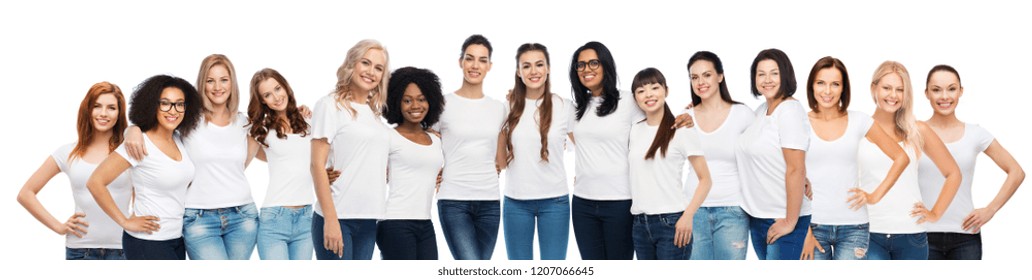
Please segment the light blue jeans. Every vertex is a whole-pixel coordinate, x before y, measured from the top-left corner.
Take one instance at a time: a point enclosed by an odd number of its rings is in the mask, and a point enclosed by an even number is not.
[[[742,260],[746,259],[749,234],[749,216],[740,206],[728,206],[726,207],[699,207],[693,218],[692,243],[691,260]]]
[[[255,249],[258,230],[258,211],[253,202],[245,205],[215,209],[195,209],[189,208],[185,209],[183,231],[187,254],[193,260],[248,260]]]
[[[569,238],[570,216],[570,205],[568,195],[558,197],[533,200],[519,200],[506,197],[503,207],[503,226],[506,249],[510,260],[533,260],[533,241],[536,227],[539,234],[539,245],[541,252],[540,256],[542,260],[565,260]]]
[[[811,227],[814,236],[826,253],[822,253],[815,248],[814,257],[815,260],[863,260],[867,259],[867,253],[869,245],[870,236],[869,231],[869,224],[846,225],[830,225],[812,224]]]
[[[260,258],[264,260],[311,260],[314,252],[311,233],[313,212],[311,204],[300,208],[274,207],[266,207],[261,209],[259,220],[259,227],[257,239],[257,246]]]

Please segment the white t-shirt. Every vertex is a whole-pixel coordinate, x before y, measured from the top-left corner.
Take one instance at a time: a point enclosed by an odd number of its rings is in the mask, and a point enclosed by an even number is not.
[[[951,143],[945,144],[962,171],[962,179],[959,190],[942,217],[937,222],[928,224],[927,229],[931,232],[947,232],[972,234],[972,232],[964,231],[962,226],[964,218],[975,209],[972,197],[972,185],[976,160],[979,154],[983,153],[995,139],[988,131],[976,124],[965,124],[964,134],[961,139]],[[945,180],[938,168],[928,157],[921,157],[919,164],[919,180],[920,190],[926,207],[932,207],[940,194]]]
[[[539,100],[527,99],[520,121],[514,129],[512,135],[513,159],[509,164],[507,169],[505,195],[511,199],[526,200],[552,198],[569,194],[564,165],[564,149],[570,132],[573,126],[574,114],[573,102],[554,94],[550,94],[552,99],[552,119],[548,134],[548,162],[542,161],[540,154],[541,145],[538,118],[538,108]]]
[[[753,217],[768,219],[785,218],[787,197],[785,179],[787,168],[782,148],[806,151],[809,144],[810,128],[806,120],[807,116],[799,100],[789,99],[780,103],[770,115],[766,115],[768,104],[764,103],[755,110],[753,122],[739,138],[736,149],[737,162],[742,186],[743,201],[742,208]],[[804,197],[801,205],[800,216],[810,215],[810,201]]]
[[[51,156],[61,171],[67,175],[70,183],[75,204],[75,213],[86,213],[84,219],[89,225],[86,233],[82,239],[72,234],[66,234],[66,248],[97,248],[122,249],[122,228],[107,215],[99,206],[86,186],[86,183],[98,165],[79,158],[69,161],[69,156],[77,143],[72,142],[57,149]],[[124,215],[129,216],[128,212],[131,195],[131,182],[129,172],[124,172],[112,181],[107,187],[116,205]]]
[[[898,179],[896,183],[878,203],[867,206],[870,224],[870,232],[886,234],[909,234],[926,232],[924,225],[917,224],[918,217],[910,217],[914,204],[922,201],[918,180],[918,162],[915,151],[912,147],[905,146],[900,143],[909,158],[910,162]],[[878,146],[865,139],[859,143],[858,156],[858,162],[860,169],[860,184],[862,189],[869,193],[873,192],[883,180],[893,164],[893,160],[885,155]]]
[[[630,210],[632,214],[656,214],[679,213],[683,212],[693,198],[686,194],[681,181],[684,167],[689,156],[703,156],[703,148],[696,128],[677,129],[669,144],[665,158],[659,150],[651,160],[646,160],[645,157],[656,136],[658,126],[649,126],[647,122],[643,121],[634,125],[631,129],[628,158],[631,181],[632,205]]]
[[[621,90],[616,110],[603,117],[597,116],[597,108],[602,104],[602,97],[594,97],[590,98],[585,112],[581,119],[575,123],[573,130],[574,138],[577,144],[574,189],[574,195],[582,198],[594,200],[624,200],[631,199],[628,160],[628,142],[631,126],[635,123],[644,119],[644,114],[637,105],[632,94]]]
[[[357,111],[357,118],[353,119],[350,111],[340,105],[332,94],[323,97],[316,104],[313,116],[312,139],[326,138],[331,147],[330,161],[333,168],[342,172],[340,176],[331,186],[332,199],[339,219],[379,219],[383,217],[386,203],[386,179],[390,129],[382,121],[367,105],[352,102],[351,106]],[[317,200],[314,207],[317,214],[323,215],[321,207]]]
[[[850,209],[848,200],[851,195],[849,190],[855,187],[859,187],[859,169],[857,161],[858,146],[861,141],[865,141],[867,132],[871,128],[873,121],[870,116],[856,111],[848,111],[846,129],[840,137],[831,141],[825,141],[812,131],[810,135],[810,146],[806,156],[807,177],[810,181],[813,193],[813,213],[811,222],[824,225],[851,225],[868,223],[868,217],[866,207],[861,207],[857,212]],[[880,156],[887,157],[879,150],[874,156]]]
[[[161,241],[179,238],[183,236],[183,218],[188,188],[192,188],[191,182],[195,174],[195,165],[177,133],[173,138],[182,157],[181,161],[175,161],[155,146],[144,132],[143,137],[146,150],[150,152],[141,161],[137,161],[127,154],[124,144],[114,150],[131,164],[130,172],[135,198],[132,208],[133,214],[137,216],[155,216],[159,218],[159,230],[150,234],[139,232],[127,232],[133,237],[146,240]]]
[[[274,130],[269,132],[265,139],[269,147],[263,147],[268,164],[269,174],[269,183],[266,195],[262,207],[289,206],[298,206],[312,204],[314,199],[314,184],[310,167],[311,157],[311,134],[303,136],[299,134],[287,134],[285,139],[278,138],[278,132]]]
[[[431,208],[436,185],[436,178],[444,163],[444,158],[440,138],[430,133],[431,145],[422,145],[411,141],[392,128],[390,135],[389,174],[389,191],[387,201],[385,220],[431,220]]]
[[[735,152],[735,146],[728,143],[737,143],[740,136],[754,120],[753,112],[748,106],[740,104],[734,104],[723,123],[715,130],[708,133],[697,129],[702,145],[712,182],[712,186],[702,207],[716,207],[737,206],[741,205],[742,197],[741,191],[742,187]],[[690,194],[694,193],[698,184],[698,178],[693,169],[690,169],[685,181],[686,191]],[[696,117],[694,109],[690,109],[688,113],[694,118]]]
[[[248,140],[247,127],[247,117],[241,113],[237,113],[232,123],[226,126],[220,126],[206,121],[202,116],[196,128],[183,140],[196,168],[196,174],[192,184],[187,193],[186,208],[197,209],[213,209],[237,206],[253,203],[251,190],[244,172]]]
[[[437,195],[438,199],[459,200],[499,200],[499,177],[495,166],[498,144],[498,136],[508,114],[508,107],[503,103],[487,96],[477,99],[468,99],[452,93],[445,96],[446,105],[434,129],[440,132],[445,159],[445,166],[443,171],[441,187]]]

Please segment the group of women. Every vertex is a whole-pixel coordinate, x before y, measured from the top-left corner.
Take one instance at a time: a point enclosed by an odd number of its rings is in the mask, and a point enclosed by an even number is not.
[[[265,259],[371,259],[376,246],[384,259],[438,259],[431,209],[435,195],[442,232],[454,259],[491,259],[501,225],[509,259],[533,259],[535,234],[542,259],[565,259],[571,223],[583,259],[745,259],[750,237],[758,259],[976,259],[981,257],[980,228],[1009,200],[1025,176],[1012,156],[983,128],[957,120],[955,109],[963,92],[958,71],[946,65],[935,66],[928,74],[925,93],[936,113],[926,123],[914,120],[912,87],[906,67],[887,60],[876,70],[869,88],[878,109],[870,116],[851,110],[849,76],[841,60],[825,56],[814,65],[805,84],[810,113],[793,95],[797,89],[793,65],[785,53],[776,49],[761,50],[750,67],[752,95],[766,100],[755,111],[731,98],[720,57],[708,51],[696,52],[687,63],[692,103],[686,112],[676,116],[666,102],[669,92],[664,74],[652,67],[637,72],[628,91],[619,89],[615,60],[606,45],[592,41],[574,51],[569,72],[574,100],[551,93],[549,49],[532,42],[517,48],[514,84],[504,102],[484,95],[483,82],[492,65],[492,46],[485,37],[473,34],[463,43],[458,63],[463,72],[462,86],[452,94],[443,94],[438,76],[426,69],[404,67],[390,72],[388,49],[374,40],[359,41],[338,69],[335,89],[316,103],[313,110],[298,105],[288,81],[276,70],[261,69],[252,76],[247,114],[238,112],[241,97],[233,64],[222,54],[204,58],[195,84],[167,75],[152,76],[134,89],[126,121],[126,98],[117,86],[104,82],[92,86],[79,108],[77,141],[56,150],[22,188],[17,200],[42,223],[66,238],[66,259],[213,259],[249,259],[255,247]],[[1008,174],[999,194],[987,207],[975,209],[970,195],[975,156],[984,152]],[[35,196],[60,171],[69,175],[77,211],[64,223],[50,214]],[[254,157],[269,164],[269,187],[260,211],[255,205],[244,171]],[[575,144],[576,162],[572,199],[563,161],[564,152]],[[501,171],[507,170],[504,192],[498,183]],[[681,174],[686,162],[692,167],[688,175]]]

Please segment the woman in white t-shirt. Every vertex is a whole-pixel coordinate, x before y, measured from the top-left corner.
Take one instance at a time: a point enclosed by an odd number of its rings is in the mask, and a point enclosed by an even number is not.
[[[688,111],[697,123],[696,129],[699,135],[712,180],[712,186],[701,207],[695,212],[692,229],[692,249],[691,260],[742,260],[746,258],[749,234],[749,218],[741,207],[741,186],[734,146],[727,143],[737,143],[739,137],[753,121],[753,112],[747,105],[734,101],[731,97],[725,80],[723,64],[716,54],[706,51],[700,51],[691,56],[687,64],[691,85],[691,96],[693,108]],[[696,174],[689,174],[685,180],[686,189],[691,194],[699,184]]]
[[[963,175],[958,193],[939,221],[928,224],[929,259],[976,260],[982,257],[981,227],[992,219],[995,215],[1013,195],[1024,179],[1024,171],[1008,151],[986,130],[979,125],[961,122],[957,117],[955,110],[964,91],[957,70],[947,65],[937,65],[930,70],[926,82],[925,94],[935,112],[926,123],[946,142],[946,146],[956,161]],[[998,193],[987,207],[975,209],[972,197],[972,185],[976,159],[979,153],[986,153],[1007,175]],[[922,158],[919,163],[919,183],[924,203],[934,203],[939,195],[945,179],[938,171],[932,161]]]
[[[389,78],[388,52],[378,41],[366,39],[359,42],[348,51],[345,61],[337,70],[337,82],[334,92],[321,98],[316,104],[313,117],[310,168],[314,181],[317,199],[312,224],[312,238],[317,260],[371,260],[375,244],[376,231],[376,221],[384,217],[386,197],[386,178],[390,131],[380,118],[386,99],[386,90]],[[328,158],[333,169],[340,171],[341,175],[331,186],[325,168]]]
[[[199,124],[202,111],[202,100],[190,83],[180,78],[163,75],[157,75],[146,80],[134,91],[130,104],[129,118],[143,133],[143,143],[151,152],[139,160],[128,155],[126,143],[121,145],[98,166],[87,182],[87,187],[101,209],[123,229],[122,242],[126,259],[186,260],[186,250],[183,235],[183,216],[187,192],[195,173],[194,165],[180,138],[191,134]],[[109,189],[112,183],[127,170],[131,170],[132,192],[132,213],[128,216],[119,208]]]
[[[376,242],[384,260],[438,260],[437,244],[434,225],[431,219],[431,209],[436,188],[438,175],[444,163],[444,158],[440,138],[427,130],[438,121],[445,104],[438,77],[428,70],[411,67],[404,67],[393,72],[388,85],[387,106],[384,115],[388,122],[397,125],[390,133],[390,144],[388,181],[389,189],[384,219],[378,222]]]
[[[960,169],[942,141],[926,123],[915,121],[912,111],[913,107],[912,85],[906,68],[896,61],[885,61],[874,72],[870,89],[877,108],[872,116],[875,126],[882,129],[905,150],[910,161],[892,188],[879,203],[867,206],[870,225],[870,241],[867,257],[872,260],[922,260],[928,258],[928,242],[924,223],[938,222],[952,201],[961,183]],[[883,183],[893,165],[892,160],[878,153],[880,149],[869,141],[861,141],[858,150],[858,163],[860,170],[860,186],[865,192],[872,193]],[[922,195],[918,185],[918,159],[928,157],[946,179],[941,186],[942,191],[930,211],[922,202]]]
[[[673,129],[674,117],[665,101],[669,91],[662,72],[654,68],[646,68],[635,75],[632,84],[636,105],[644,111],[646,118],[631,127],[628,156],[632,203],[630,211],[633,216],[633,237],[637,260],[688,260],[692,254],[692,231],[694,215],[706,198],[711,186],[710,173],[696,129]],[[690,197],[683,187],[681,179],[686,159],[690,162],[699,181]]]
[[[569,191],[564,164],[564,150],[567,138],[571,132],[574,114],[573,103],[550,92],[549,69],[550,62],[546,46],[535,43],[528,43],[520,46],[516,52],[517,67],[515,84],[508,97],[509,111],[503,130],[506,149],[507,174],[503,215],[503,227],[507,253],[510,260],[533,260],[533,244],[536,227],[540,248],[540,258],[546,260],[565,260],[568,243],[570,219]]]
[[[832,260],[865,260],[869,245],[869,226],[866,205],[877,203],[890,189],[910,161],[906,154],[883,130],[872,126],[873,122],[869,116],[860,112],[848,111],[851,96],[849,76],[845,66],[839,59],[828,56],[818,60],[810,71],[806,86],[807,101],[812,111],[807,114],[811,128],[810,147],[806,156],[806,165],[808,181],[811,185],[813,205],[810,231],[803,248],[802,259]],[[878,187],[871,194],[859,189],[857,153],[861,141],[871,141],[892,161],[892,167]]]
[[[795,73],[787,54],[777,49],[768,49],[760,52],[751,64],[752,94],[757,97],[762,96],[767,100],[755,110],[752,123],[739,138],[736,148],[736,155],[742,187],[743,200],[742,207],[750,216],[750,232],[754,249],[760,260],[799,260],[810,219],[809,202],[803,199],[803,186],[805,178],[805,154],[809,144],[809,127],[806,122],[806,115],[801,103],[792,97],[796,89]]]
[[[96,168],[98,164],[120,145],[123,138],[122,134],[127,126],[125,97],[119,87],[107,82],[93,84],[79,106],[77,124],[78,138],[76,142],[63,145],[51,154],[23,186],[18,196],[18,202],[39,221],[54,232],[65,236],[66,260],[116,260],[125,259],[121,239],[121,228],[105,214],[93,199],[86,187],[86,181]],[[53,177],[62,172],[68,176],[75,205],[75,212],[67,221],[62,222],[54,217],[37,198],[37,194]],[[109,190],[113,197],[114,203],[120,212],[127,214],[131,194],[130,190],[131,184],[128,173],[121,173],[109,186]]]

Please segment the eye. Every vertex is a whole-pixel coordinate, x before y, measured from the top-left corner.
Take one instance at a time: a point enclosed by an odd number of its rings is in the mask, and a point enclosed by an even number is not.
[[[825,85],[825,82],[824,81],[816,81],[818,82],[815,84],[819,85],[823,85],[821,86]]]
[[[697,75],[693,75],[689,78],[693,81],[698,80],[699,78],[699,76]]]

